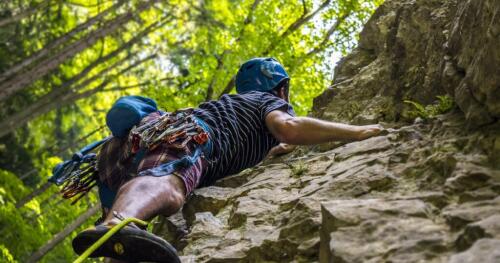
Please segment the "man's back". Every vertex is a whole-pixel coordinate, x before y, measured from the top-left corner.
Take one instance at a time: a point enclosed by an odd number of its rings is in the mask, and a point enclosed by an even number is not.
[[[291,106],[284,100],[266,92],[254,91],[239,95],[224,95],[219,100],[207,102],[200,105],[194,112],[195,115],[205,121],[210,128],[213,142],[213,148],[211,156],[207,159],[208,163],[206,171],[202,178],[200,187],[212,184],[216,180],[229,175],[237,173],[262,161],[271,148],[279,144],[279,142],[268,130],[265,123],[265,117],[270,112],[279,109],[284,111],[293,116],[295,114]]]

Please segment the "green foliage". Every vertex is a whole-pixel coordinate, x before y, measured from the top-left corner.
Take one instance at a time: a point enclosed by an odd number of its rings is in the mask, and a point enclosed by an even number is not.
[[[18,200],[29,192],[29,191],[24,185],[22,181],[18,179],[15,175],[7,171],[0,170],[0,205],[4,205],[8,202],[14,202]]]
[[[413,106],[415,108],[409,112],[409,117],[414,118],[419,117],[425,120],[426,119],[434,118],[436,116],[447,112],[451,110],[455,105],[453,99],[447,95],[442,96],[437,96],[438,101],[434,104],[427,105],[425,106],[417,102],[409,100],[404,100],[404,102]]]
[[[437,96],[437,97],[439,101],[437,105],[436,111],[438,114],[442,114],[447,112],[451,110],[454,106],[455,108],[455,104],[454,99],[447,95],[443,95],[445,96]]]
[[[289,166],[291,170],[292,176],[297,177],[299,177],[304,174],[309,170],[308,166],[302,161],[300,161],[293,164],[289,164]]]
[[[87,204],[97,202],[96,197],[92,195],[85,201],[72,207],[67,201],[61,202],[59,196],[54,195],[58,192],[55,187],[31,201],[19,209],[15,207],[16,202],[30,192],[16,176],[6,171],[0,170],[0,227],[1,225],[0,234],[2,237],[0,244],[0,250],[5,260],[0,257],[0,262],[24,262],[30,254],[34,252],[51,238],[58,232],[62,230],[63,226],[72,221],[87,209]],[[43,262],[67,262],[74,259],[74,254],[71,248],[70,240],[66,240],[64,245],[57,247],[43,259]],[[80,230],[92,224],[92,219],[80,228]],[[8,261],[10,257],[14,261]]]
[[[9,263],[13,263],[17,262],[10,253],[8,249],[3,245],[0,245],[0,261],[2,262]]]

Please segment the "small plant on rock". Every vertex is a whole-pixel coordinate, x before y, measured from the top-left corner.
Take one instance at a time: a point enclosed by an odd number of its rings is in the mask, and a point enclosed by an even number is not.
[[[427,105],[425,106],[417,102],[409,100],[404,100],[404,102],[413,106],[415,108],[409,112],[409,117],[414,118],[419,117],[425,120],[426,119],[434,118],[436,116],[447,112],[451,110],[455,105],[453,99],[447,95],[442,96],[437,96],[438,101],[436,103]]]
[[[292,176],[300,177],[302,175],[306,173],[309,169],[306,164],[302,161],[300,161],[293,164],[290,163],[289,166],[291,170],[292,174]]]

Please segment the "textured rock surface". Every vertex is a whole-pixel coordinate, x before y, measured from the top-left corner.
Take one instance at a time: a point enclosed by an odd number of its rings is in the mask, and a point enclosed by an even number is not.
[[[405,0],[387,2],[378,9],[363,31],[358,48],[340,62],[336,70],[334,85],[315,100],[314,115],[325,119],[358,123],[385,121],[390,128],[382,135],[361,142],[335,143],[300,149],[284,157],[267,161],[257,167],[221,181],[215,186],[197,190],[180,213],[168,219],[162,218],[154,230],[173,243],[183,256],[185,262],[500,262],[500,113],[499,34],[500,2],[496,0]],[[453,97],[460,108],[444,115],[413,124],[406,123],[408,107],[401,101],[406,98],[425,103],[432,103],[437,95],[447,93]]]
[[[436,219],[433,213],[433,207],[418,199],[395,200],[379,199],[362,199],[358,200],[339,200],[322,203],[322,220],[320,258],[322,262],[334,261],[345,262],[381,262],[385,261],[396,262],[416,262],[420,260],[432,260],[441,261],[449,255],[448,248],[452,239],[448,233],[448,226]]]
[[[394,121],[405,119],[409,106],[403,103],[404,98],[426,104],[433,103],[437,95],[450,94],[464,113],[470,126],[476,126],[491,123],[500,117],[500,51],[498,47],[500,40],[500,3],[496,0],[405,0],[403,1],[387,1],[374,14],[361,33],[359,47],[341,61],[336,70],[334,84],[329,90],[315,100],[314,114],[323,118],[363,123],[377,120]]]
[[[447,57],[445,55],[444,86],[450,94],[454,94],[456,101],[462,110],[466,113],[466,117],[472,122],[483,123],[491,122],[495,118],[500,118],[500,51],[499,47],[500,39],[500,3],[496,0],[466,0],[461,2],[451,24],[449,40],[446,44]]]

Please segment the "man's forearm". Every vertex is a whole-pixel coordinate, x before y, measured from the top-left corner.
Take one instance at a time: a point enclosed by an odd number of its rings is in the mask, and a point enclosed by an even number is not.
[[[358,126],[339,123],[325,121],[306,117],[295,117],[287,120],[287,126],[289,126],[289,130],[290,136],[287,137],[286,143],[301,145],[307,145],[321,143],[338,140],[358,140],[363,139],[363,131],[365,126]]]
[[[382,131],[383,127],[377,124],[360,126],[331,122],[307,117],[293,117],[286,113],[279,110],[276,110],[271,112],[267,115],[265,120],[267,126],[270,131],[280,142],[295,145],[308,145],[322,143],[339,140],[362,140],[377,135]]]

